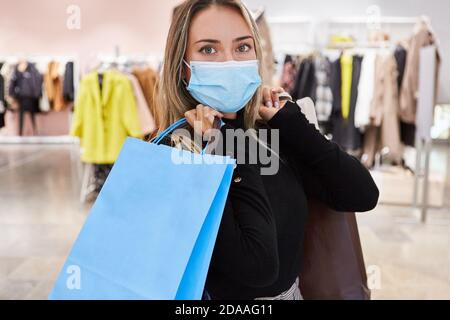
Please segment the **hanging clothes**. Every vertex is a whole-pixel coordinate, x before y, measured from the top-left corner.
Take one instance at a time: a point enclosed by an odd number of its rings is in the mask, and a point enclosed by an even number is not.
[[[385,147],[389,149],[388,157],[394,164],[400,164],[402,156],[402,146],[400,140],[400,136],[398,112],[399,108],[398,85],[398,76],[397,65],[393,54],[378,54],[376,58],[375,67],[375,84],[374,95],[370,114],[371,118],[371,125],[365,134],[364,139],[364,164],[370,168],[373,164],[375,153]]]
[[[286,55],[284,59],[283,65],[282,76],[281,74],[280,84],[281,86],[284,90],[292,95],[293,89],[294,91],[295,82],[301,61],[301,57],[294,57],[290,55]]]
[[[350,104],[352,84],[352,76],[353,60],[353,56],[345,53],[340,57],[341,71],[341,76],[342,80],[341,85],[341,98],[342,100],[341,105],[342,119],[348,119],[350,111]]]
[[[355,127],[359,129],[363,133],[365,129],[370,123],[370,114],[371,106],[373,98],[375,82],[375,65],[376,53],[373,51],[369,51],[364,54],[364,56],[361,67],[361,72],[358,87],[358,93],[355,110]]]
[[[43,78],[35,66],[35,65],[28,62],[23,62],[16,66],[10,81],[9,90],[9,94],[18,104],[20,114],[19,117],[19,135],[23,135],[24,121],[24,113],[30,113],[32,123],[35,134],[37,130],[36,123],[35,114],[40,112],[39,104],[39,100],[42,94],[42,86]],[[19,70],[19,66],[19,65],[27,64],[24,70]]]
[[[137,78],[131,74],[127,74],[128,79],[130,80],[133,87],[133,90],[137,106],[138,115],[141,127],[141,130],[144,135],[152,134],[156,129],[155,123],[153,117],[150,112],[148,105]]]
[[[13,76],[15,68],[13,64],[5,62],[1,68],[0,73],[2,76],[4,80],[4,85],[5,101],[7,109],[16,110],[19,108],[16,101],[10,96],[10,91],[11,80]]]
[[[343,76],[345,70],[342,70],[341,77],[334,75],[334,85],[338,85],[340,89],[333,89],[340,92],[342,96],[340,103],[343,107],[344,103],[343,95],[348,95],[348,114],[339,109],[334,107],[334,111],[332,117],[332,140],[339,144],[344,150],[351,151],[355,151],[361,149],[362,145],[362,134],[355,126],[354,118],[355,114],[356,103],[358,95],[358,87],[363,57],[358,55],[350,56],[351,60],[349,63],[348,58],[344,58],[344,64],[342,59],[344,55],[343,54],[337,62],[339,65],[339,69],[347,69],[345,72],[348,73],[349,65],[351,65],[351,73],[349,78],[348,75]],[[343,91],[344,80],[347,84],[350,84],[350,90],[348,93]],[[341,83],[337,82],[336,78],[340,79]],[[336,99],[333,96],[333,104]],[[346,119],[343,115],[347,115]]]
[[[316,99],[315,107],[318,121],[321,122],[328,122],[331,115],[332,109],[332,102],[333,98],[332,93],[330,86],[330,77],[331,67],[330,62],[328,58],[323,56],[319,56],[314,59],[315,67],[316,91],[315,95]]]
[[[55,111],[60,111],[65,109],[66,105],[63,96],[63,83],[62,78],[59,73],[60,64],[56,61],[50,61],[48,64],[46,73],[44,74],[44,78],[45,90],[48,100],[49,100],[50,108]]]
[[[414,124],[416,120],[417,93],[419,80],[418,76],[420,53],[420,49],[423,47],[436,44],[436,38],[429,25],[424,21],[420,21],[415,27],[415,32],[408,42],[405,70],[400,91],[400,119],[406,123]],[[435,74],[437,80],[440,61],[440,56],[438,50],[436,50],[437,60]]]
[[[331,88],[333,98],[332,103],[332,115],[335,119],[341,112],[341,105],[342,101],[341,96],[341,70],[340,57],[330,63],[330,90]]]
[[[141,127],[138,116],[136,103],[131,82],[125,75],[113,70],[108,70],[103,73],[102,82],[99,81],[99,73],[95,71],[85,76],[81,81],[80,88],[75,102],[74,117],[71,130],[71,134],[80,138],[82,150],[81,159],[85,162],[97,164],[110,164],[114,163],[127,136],[138,137],[142,137]]]
[[[10,82],[9,91],[9,95],[14,98],[22,97],[33,98],[37,99],[41,97],[42,91],[42,76],[36,68],[34,64],[26,62],[26,66],[24,71],[19,70],[18,65],[15,67],[14,72],[11,78]]]
[[[296,78],[294,88],[291,94],[294,101],[306,97],[310,97],[315,103],[316,97],[316,90],[315,67],[312,57],[308,57],[303,60],[300,65],[299,71]]]
[[[403,80],[406,64],[407,54],[407,50],[400,44],[396,46],[394,51],[394,55],[396,62],[398,74],[397,80],[399,92],[401,88]]]
[[[74,94],[74,63],[70,61],[66,63],[65,68],[63,82],[63,97],[65,102],[73,102],[75,97]]]
[[[156,95],[158,90],[159,76],[154,70],[149,67],[143,68],[134,68],[132,73],[137,79],[139,83],[145,98],[151,114],[155,122],[156,128],[159,128],[159,118],[157,110],[156,101]]]

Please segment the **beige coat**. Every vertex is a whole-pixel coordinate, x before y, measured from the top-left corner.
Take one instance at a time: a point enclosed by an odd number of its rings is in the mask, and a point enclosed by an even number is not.
[[[375,153],[385,147],[389,149],[388,157],[395,163],[400,163],[402,156],[402,146],[400,138],[399,120],[398,116],[399,104],[397,78],[398,72],[395,58],[391,53],[384,55],[377,55],[375,63],[375,83],[374,94],[371,106],[370,115],[371,125],[365,133],[364,144],[364,161],[368,166],[372,165]]]
[[[436,43],[436,39],[433,32],[425,22],[420,22],[417,26],[414,35],[409,40],[407,44],[407,55],[404,75],[400,92],[400,117],[403,122],[415,124],[416,120],[417,90],[418,90],[418,77],[420,50],[423,47],[431,45]],[[437,50],[436,77],[437,79],[440,59],[438,51]]]

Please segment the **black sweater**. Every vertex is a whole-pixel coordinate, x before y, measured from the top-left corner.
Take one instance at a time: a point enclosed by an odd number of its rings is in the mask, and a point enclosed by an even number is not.
[[[306,118],[295,103],[287,102],[285,106],[275,114],[265,127],[269,129],[279,129],[280,145],[278,152],[281,159],[278,172],[274,175],[261,175],[261,163],[253,164],[249,163],[239,164],[235,168],[212,258],[206,284],[206,289],[213,299],[253,299],[257,297],[275,296],[290,288],[298,275],[302,265],[302,247],[307,216],[307,197],[314,197],[338,211],[367,211],[373,209],[377,203],[379,192],[369,173],[358,160],[340,149],[336,144],[324,138]],[[221,130],[225,136],[225,130],[243,128],[243,113],[239,111],[237,119],[233,120],[224,119],[225,124]]]

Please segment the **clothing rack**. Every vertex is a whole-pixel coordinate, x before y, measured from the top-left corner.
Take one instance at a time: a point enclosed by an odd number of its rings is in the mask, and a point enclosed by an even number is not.
[[[96,55],[96,59],[100,64],[100,65],[104,64],[108,66],[127,67],[131,66],[144,65],[149,66],[155,69],[155,70],[159,70],[161,64],[163,59],[162,55],[150,54],[122,54],[120,46],[116,45],[114,48],[114,54],[103,53],[99,53]]]
[[[366,24],[368,30],[371,23],[376,23],[384,26],[388,25],[412,27],[420,21],[425,21],[429,26],[429,19],[424,17],[379,16],[374,19],[370,20],[370,16],[358,16],[327,18],[321,19],[308,16],[290,16],[286,17],[268,17],[268,23],[279,31],[279,28],[309,28],[310,34],[305,37],[310,38],[321,26],[325,26],[329,35],[331,34],[330,27],[337,25],[350,27],[354,25],[358,26],[359,30],[362,24]],[[429,162],[431,147],[431,137],[422,135],[416,133],[416,140],[415,144],[416,152],[416,161],[414,173],[414,184],[412,205],[420,210],[420,219],[422,223],[426,221],[428,205],[429,175]],[[319,45],[314,41],[297,41],[294,43],[277,45],[276,41],[274,44],[275,52],[281,53],[298,54],[317,51],[323,53],[331,50],[335,50],[384,49],[390,49],[393,43],[389,42],[385,42],[373,44],[368,42],[356,41],[347,45],[337,46]],[[429,92],[430,88],[428,85],[427,89],[419,88],[419,96],[417,109],[422,108],[423,112],[433,110],[434,104],[434,100],[429,97],[433,95]],[[428,74],[427,80],[422,79],[422,83],[436,85],[434,82],[434,77]],[[430,120],[421,131],[423,132],[430,132],[432,123]],[[419,189],[423,190],[419,201]],[[432,64],[434,67],[433,61],[427,61],[428,65]],[[295,51],[295,47],[301,49]],[[435,51],[437,46],[433,46]],[[429,90],[425,93],[421,91]],[[417,115],[420,114],[418,109]],[[422,185],[420,189],[418,185]]]
[[[122,54],[120,47],[116,45],[113,53],[98,53],[95,58],[97,65],[94,69],[106,70],[112,68],[116,68],[121,72],[127,73],[129,68],[136,66],[148,66],[158,71],[162,61],[162,56],[151,54]],[[79,176],[81,181],[80,184],[80,191],[79,200],[82,204],[86,203],[89,195],[95,188],[95,182],[93,185],[92,181],[95,181],[95,172],[98,165],[91,163],[83,162],[78,160],[79,167],[82,167]]]
[[[323,42],[330,33],[330,29],[337,28],[344,28],[347,30],[352,30],[357,33],[365,32],[371,29],[377,29],[377,27],[393,27],[397,28],[402,26],[411,27],[420,20],[429,20],[425,17],[386,16],[368,15],[338,17],[331,18],[308,16],[269,16],[267,20],[272,29],[279,31],[273,33],[275,52],[292,52],[299,48],[301,49],[308,48],[315,49],[327,47],[327,44]],[[283,41],[278,44],[277,37],[282,38],[284,33],[287,32],[285,28],[291,28],[294,32],[293,36],[298,39],[298,28],[307,29],[303,40],[297,40],[288,44]],[[321,37],[315,38],[319,31]],[[365,24],[368,28],[360,28]]]
[[[23,60],[37,65],[46,64],[52,61],[56,61],[64,63],[69,62],[69,61],[74,63],[74,90],[75,96],[78,88],[78,80],[80,76],[79,59],[78,55],[65,55],[37,53],[26,54],[18,53],[19,54],[0,55],[0,61],[2,61],[11,64],[16,64]],[[28,137],[26,136],[21,137],[17,136],[0,136],[0,144],[33,144],[37,143],[44,144],[73,144],[76,140],[68,136],[32,136]],[[69,124],[71,121],[71,116],[69,113]]]

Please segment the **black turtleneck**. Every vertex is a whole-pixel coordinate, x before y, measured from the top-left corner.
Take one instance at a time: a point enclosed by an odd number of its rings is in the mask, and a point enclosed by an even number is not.
[[[277,173],[273,175],[261,175],[262,164],[243,163],[236,166],[224,211],[207,278],[206,289],[213,299],[250,299],[275,296],[290,288],[301,270],[305,225],[308,213],[307,204],[307,197],[315,197],[337,211],[368,211],[375,207],[378,199],[379,192],[369,173],[356,158],[349,155],[332,142],[323,137],[317,129],[308,122],[296,103],[289,102],[263,127],[270,130],[278,129],[280,140],[279,154],[281,159]],[[243,127],[243,113],[239,112],[235,120],[225,120],[221,130],[224,136],[227,129],[232,130]],[[250,152],[249,148],[245,147],[246,152]],[[235,145],[234,151],[240,149]]]

